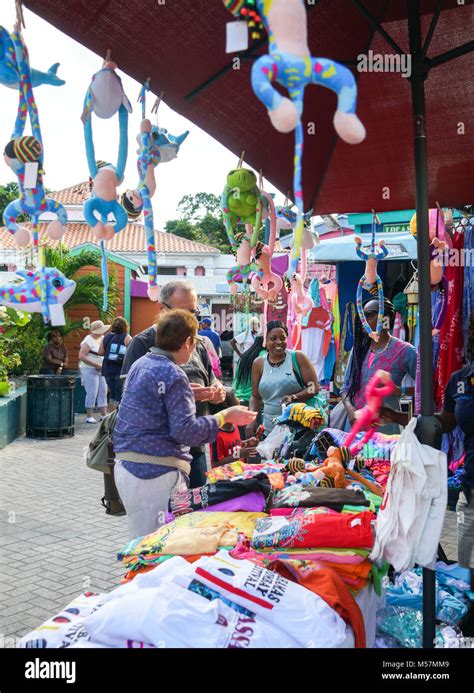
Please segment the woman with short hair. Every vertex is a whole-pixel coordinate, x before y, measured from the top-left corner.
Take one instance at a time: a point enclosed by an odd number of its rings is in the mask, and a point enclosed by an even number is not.
[[[229,422],[235,425],[246,425],[255,419],[255,414],[240,406],[231,407],[214,416],[196,416],[196,403],[188,379],[180,366],[188,362],[198,341],[198,321],[188,310],[168,310],[160,316],[156,325],[156,346],[132,365],[127,377],[113,437],[116,458],[115,475],[116,484],[127,513],[130,539],[155,531],[163,523],[171,493],[188,488],[192,457],[189,448],[214,441],[221,426]]]

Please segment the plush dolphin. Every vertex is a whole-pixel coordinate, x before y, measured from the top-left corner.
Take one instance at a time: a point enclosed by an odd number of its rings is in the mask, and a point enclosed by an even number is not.
[[[6,29],[0,26],[0,83],[10,88],[15,89],[19,89],[19,78],[16,64],[14,48],[10,35]],[[55,86],[65,85],[65,81],[59,78],[56,74],[60,63],[56,63],[51,66],[47,72],[42,72],[35,69],[31,69],[31,82],[33,88],[43,84],[47,84]]]
[[[187,137],[189,133],[189,130],[178,136],[173,136],[165,129],[154,125],[151,132],[152,148],[152,155],[154,166],[158,163],[165,163],[172,160],[177,157],[178,152],[181,145]],[[136,138],[140,145],[140,135]],[[137,150],[138,155],[141,150]]]
[[[50,305],[63,305],[70,299],[76,288],[76,284],[73,280],[66,278],[58,269],[44,267],[44,281],[46,288],[46,296],[41,289],[41,271],[17,270],[16,274],[21,277],[22,281],[14,280],[0,287],[0,304],[27,312],[38,312],[50,318]]]

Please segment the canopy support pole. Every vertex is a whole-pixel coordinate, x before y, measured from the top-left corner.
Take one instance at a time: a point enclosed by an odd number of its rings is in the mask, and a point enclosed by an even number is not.
[[[420,334],[419,351],[421,378],[421,415],[418,419],[416,434],[421,443],[440,449],[441,437],[440,424],[434,416],[433,381],[432,362],[433,358],[432,339],[432,324],[429,245],[430,245],[428,211],[428,181],[425,100],[424,83],[428,70],[423,54],[419,0],[407,0],[409,40],[410,51],[412,59],[412,74],[411,78],[412,108],[414,131],[414,149],[416,196],[417,243],[419,295],[419,314]],[[423,568],[423,648],[433,648],[435,637],[436,590],[434,570]]]

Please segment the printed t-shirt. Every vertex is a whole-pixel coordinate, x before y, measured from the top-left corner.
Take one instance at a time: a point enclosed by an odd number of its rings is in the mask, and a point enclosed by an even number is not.
[[[233,430],[230,431],[219,429],[216,441],[211,446],[211,463],[214,464],[227,457],[233,455],[234,448],[241,445],[241,437],[238,428],[233,427]]]

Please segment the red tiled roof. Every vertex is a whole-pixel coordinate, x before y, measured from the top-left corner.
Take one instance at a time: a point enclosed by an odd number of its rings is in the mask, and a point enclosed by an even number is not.
[[[219,250],[211,246],[183,238],[167,232],[155,230],[155,241],[157,253],[202,254],[220,254]],[[111,240],[106,242],[106,247],[108,251],[120,253],[146,252],[146,243],[143,225],[136,223],[130,223]],[[87,223],[68,223],[62,241],[70,249],[88,243],[99,246],[99,242],[95,237]],[[0,249],[17,249],[13,235],[8,232],[5,227],[0,227]],[[46,232],[47,223],[42,223],[39,230],[40,242],[44,242],[53,247],[58,246],[58,241],[51,240]],[[32,228],[27,222],[24,226]]]
[[[82,205],[87,198],[90,197],[89,182],[85,180],[85,182],[80,183],[59,191],[51,193],[51,197],[55,200],[65,205]]]

